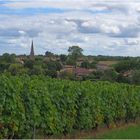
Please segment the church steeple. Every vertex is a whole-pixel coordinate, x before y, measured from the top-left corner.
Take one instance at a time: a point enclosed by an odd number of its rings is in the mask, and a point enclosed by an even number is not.
[[[30,56],[33,57],[34,57],[34,44],[32,39],[31,49]]]

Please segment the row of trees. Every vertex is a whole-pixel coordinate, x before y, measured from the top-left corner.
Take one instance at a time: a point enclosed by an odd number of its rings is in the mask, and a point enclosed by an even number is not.
[[[102,71],[98,71],[90,74],[90,75],[83,77],[83,80],[99,81],[108,81],[112,82],[125,83],[131,84],[140,85],[140,71],[139,69],[135,69],[129,72],[128,70],[128,73],[131,73],[127,76],[126,77],[124,73],[119,73],[114,69],[110,69],[108,70]]]
[[[5,54],[0,57],[0,73],[8,72],[12,74],[13,75],[29,74],[30,75],[38,75],[42,74],[47,75],[53,77],[57,77],[57,71],[61,71],[59,70],[62,69],[62,65],[65,64],[71,64],[76,65],[76,60],[77,62],[78,57],[82,56],[82,51],[83,51],[80,47],[76,46],[73,46],[68,49],[69,54],[68,56],[64,55],[60,55],[60,61],[57,60],[56,58],[57,58],[54,54],[50,52],[46,52],[46,56],[49,58],[55,58],[55,60],[50,60],[52,59],[47,60],[42,56],[36,56],[33,59],[27,56],[22,56],[24,57],[23,64],[17,59],[21,59],[20,58],[13,54],[12,55],[8,54]]]
[[[57,79],[58,73],[61,69],[63,69],[64,65],[68,65],[77,66],[77,62],[79,58],[84,58],[80,64],[79,67],[89,69],[96,69],[96,72],[94,72],[87,76],[83,76],[82,79],[85,80],[92,80],[94,81],[101,80],[117,82],[122,82],[132,84],[140,84],[140,58],[136,57],[137,58],[127,57],[114,57],[100,56],[96,57],[94,55],[91,59],[91,56],[85,56],[83,55],[83,51],[80,47],[76,46],[69,47],[68,54],[69,55],[60,54],[62,55],[56,55],[50,52],[46,52],[45,57],[40,55],[39,56],[35,56],[33,59],[27,56],[17,56],[13,54],[3,54],[0,58],[0,73],[10,73],[13,75],[20,75],[24,74],[33,75],[42,75],[49,76]],[[102,71],[103,70],[97,69],[98,62],[101,60],[107,60],[118,61],[118,63],[112,66],[111,67],[110,69]],[[63,72],[65,73],[58,74],[63,78],[72,79],[70,80],[75,79],[75,77],[71,72],[69,73]],[[124,76],[125,74],[126,73],[131,73],[127,75],[129,76]],[[24,58],[21,61],[20,58]],[[89,59],[93,60],[89,62]]]

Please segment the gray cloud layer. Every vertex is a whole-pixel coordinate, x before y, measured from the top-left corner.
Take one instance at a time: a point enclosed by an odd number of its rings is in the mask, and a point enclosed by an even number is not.
[[[84,49],[86,54],[95,54],[118,55],[131,55],[135,56],[140,55],[140,14],[139,16],[140,8],[140,2],[137,0],[125,0],[124,2],[117,0],[94,0],[96,1],[88,0],[38,0],[33,0],[35,1],[27,0],[18,1],[14,0],[8,0],[6,4],[2,5],[12,9],[35,8],[43,8],[48,7],[62,9],[69,9],[71,10],[61,13],[56,13],[32,15],[27,16],[15,15],[0,15],[0,42],[7,42],[7,44],[10,43],[14,46],[18,46],[27,50],[30,46],[31,39],[35,39],[34,40],[36,44],[36,49],[37,53],[42,53],[46,50],[53,51],[56,53],[66,53],[67,48],[72,45],[79,45]],[[2,43],[4,47],[4,43]]]

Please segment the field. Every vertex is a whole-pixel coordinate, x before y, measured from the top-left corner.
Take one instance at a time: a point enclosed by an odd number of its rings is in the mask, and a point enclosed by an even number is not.
[[[121,124],[117,127],[108,129],[104,127],[101,128],[97,130],[92,130],[80,131],[76,131],[72,133],[65,136],[57,136],[57,138],[62,139],[140,139],[140,122],[138,121],[134,123],[131,122],[127,124]],[[56,136],[54,137],[50,137],[52,138],[56,138]]]
[[[117,125],[119,121],[129,122],[130,121],[134,121],[140,117],[140,86],[133,86],[126,84],[122,84],[106,82],[95,82],[87,81],[81,82],[65,80],[52,79],[42,76],[19,76],[1,75],[0,78],[0,130],[0,138],[4,139],[11,138],[36,138],[40,133],[44,138],[51,136],[66,135],[74,132],[86,130],[85,131],[95,130],[104,125],[107,129]]]
[[[135,124],[131,125],[127,127],[121,128],[116,130],[116,129],[106,133],[106,134],[103,135],[97,138],[106,139],[140,139],[140,124],[138,125],[133,125]]]
[[[110,66],[114,65],[118,63],[118,61],[99,61],[98,65],[99,64],[101,64],[105,65]]]

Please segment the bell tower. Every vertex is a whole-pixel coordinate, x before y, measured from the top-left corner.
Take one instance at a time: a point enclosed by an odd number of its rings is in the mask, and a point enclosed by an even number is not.
[[[34,55],[34,44],[32,39],[31,49],[30,53],[30,57],[34,57],[35,53]]]

